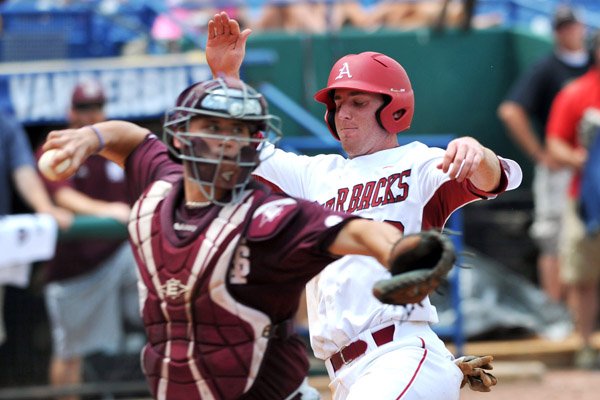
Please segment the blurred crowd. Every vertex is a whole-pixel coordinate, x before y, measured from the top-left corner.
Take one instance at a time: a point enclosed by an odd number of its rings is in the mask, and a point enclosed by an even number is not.
[[[371,31],[383,28],[405,30],[429,27],[441,28],[445,27],[484,28],[501,24],[503,20],[502,14],[494,11],[480,13],[476,8],[477,2],[473,0],[312,0],[302,1],[280,0],[256,0],[252,1],[230,0],[90,0],[83,1],[61,0],[38,0],[34,1],[8,0],[2,6],[2,10],[12,13],[45,12],[90,12],[90,21],[78,29],[88,30],[80,34],[98,36],[96,40],[104,47],[107,41],[120,43],[121,53],[141,52],[160,53],[181,51],[194,47],[199,38],[203,38],[207,21],[218,11],[225,10],[239,21],[243,28],[250,28],[256,31],[278,31],[292,33],[318,34],[348,28]],[[5,32],[14,32],[20,29],[5,16],[7,23],[4,27]],[[44,21],[47,29],[51,29],[51,19]],[[22,23],[32,23],[25,16]],[[498,6],[502,6],[504,0],[497,0]],[[71,36],[76,32],[68,32]]]
[[[27,40],[32,43],[31,33],[41,31],[66,35],[64,39],[70,47],[68,57],[78,58],[150,53],[156,54],[179,52],[197,48],[205,36],[206,23],[218,11],[225,10],[238,20],[243,28],[250,28],[256,32],[283,32],[303,34],[319,34],[347,29],[374,31],[379,29],[408,30],[431,28],[438,30],[445,28],[477,29],[515,23],[519,19],[510,0],[292,0],[83,0],[8,0],[0,4],[0,12],[4,14],[3,34],[14,35],[28,34]],[[523,18],[532,21],[532,28],[551,33],[549,21],[539,17],[550,12],[550,8],[559,3],[559,0],[543,2],[532,0],[523,7],[526,11]],[[591,0],[574,0],[569,2],[583,9],[598,12],[600,7]],[[4,54],[5,61],[20,61],[25,59],[16,54],[17,59],[12,60]],[[45,13],[42,20],[31,17],[36,13]],[[85,40],[94,46],[80,46]]]
[[[495,13],[473,16],[473,0],[422,0],[418,1],[406,0],[401,1],[393,0],[363,1],[347,0],[298,1],[284,0],[265,0],[253,6],[247,2],[228,2],[223,8],[240,22],[243,28],[250,28],[254,31],[276,31],[294,33],[319,34],[349,28],[371,31],[383,28],[406,30],[429,27],[475,27],[482,28],[497,25],[502,22],[502,17]],[[152,29],[152,36],[155,40],[167,42],[170,49],[177,49],[185,35],[186,30],[193,31],[202,30],[206,23],[220,8],[208,6],[198,6],[211,2],[176,0],[170,0],[166,11],[160,14],[154,22]]]

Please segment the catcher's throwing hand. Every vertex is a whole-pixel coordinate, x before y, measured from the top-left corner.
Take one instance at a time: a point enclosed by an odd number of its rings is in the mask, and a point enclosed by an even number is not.
[[[464,356],[455,360],[455,364],[459,367],[463,374],[463,379],[461,384],[461,388],[465,386],[468,382],[470,388],[475,391],[484,392],[491,392],[491,387],[497,384],[497,378],[488,371],[493,369],[492,363],[493,357],[491,356]]]
[[[406,236],[400,240],[392,247],[389,264],[392,278],[377,282],[373,288],[373,295],[384,303],[400,305],[419,303],[439,286],[452,268],[456,258],[453,244],[448,237],[437,231],[432,230]]]

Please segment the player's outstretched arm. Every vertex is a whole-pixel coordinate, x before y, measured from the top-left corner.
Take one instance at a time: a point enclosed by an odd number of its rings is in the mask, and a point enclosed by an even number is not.
[[[453,140],[449,143],[442,161],[437,167],[446,173],[450,174],[451,179],[455,179],[459,182],[469,179],[474,186],[483,191],[491,192],[499,187],[501,176],[500,164],[498,158],[494,152],[480,144],[477,140],[471,137],[462,137]]]
[[[241,30],[238,22],[234,19],[230,19],[226,12],[222,12],[215,15],[208,23],[208,35],[206,47],[206,59],[214,78],[222,75],[234,77],[239,79],[239,73],[245,54],[246,41],[251,32],[250,29]]]
[[[51,167],[56,171],[56,180],[63,180],[74,174],[89,156],[97,153],[123,167],[127,157],[144,139],[149,132],[148,130],[130,122],[122,121],[107,121],[80,128],[50,131],[42,148],[44,152],[54,148],[58,150],[51,162]],[[69,159],[69,165],[63,170],[54,168]]]

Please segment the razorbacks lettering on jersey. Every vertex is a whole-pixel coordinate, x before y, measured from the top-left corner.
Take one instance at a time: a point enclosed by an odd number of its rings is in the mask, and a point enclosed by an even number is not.
[[[349,159],[336,155],[299,156],[278,149],[255,170],[255,176],[275,189],[289,195],[314,201],[328,209],[355,214],[371,219],[389,221],[408,234],[431,228],[442,228],[452,212],[468,203],[479,199],[492,198],[503,191],[517,187],[520,183],[522,174],[519,166],[513,161],[498,157],[503,172],[500,185],[494,193],[481,192],[467,181],[460,183],[452,180],[437,167],[444,155],[444,149],[428,147],[418,141],[407,145]],[[307,286],[307,295],[311,342],[314,352],[319,358],[326,359],[366,329],[392,321],[412,320],[434,323],[438,321],[436,310],[427,299],[419,306],[408,308],[381,304],[371,293],[372,285],[379,280],[389,278],[390,273],[373,258],[364,256],[346,256],[334,262]]]
[[[350,218],[325,210],[318,205],[255,189],[248,190],[240,203],[223,206],[211,205],[196,209],[182,207],[183,190],[182,179],[157,180],[149,186],[133,207],[129,231],[141,278],[140,302],[148,339],[142,355],[142,365],[154,397],[158,399],[287,399],[300,386],[307,374],[308,366],[305,345],[294,333],[289,322],[297,310],[299,299],[306,282],[334,259],[326,250],[337,233]],[[165,152],[160,151],[160,162],[145,160],[131,170],[136,163],[129,160],[127,167],[132,176],[156,176],[159,172],[148,173],[142,164],[163,165],[169,161]],[[137,149],[132,157],[153,153]],[[158,142],[146,143],[141,146],[158,146]]]

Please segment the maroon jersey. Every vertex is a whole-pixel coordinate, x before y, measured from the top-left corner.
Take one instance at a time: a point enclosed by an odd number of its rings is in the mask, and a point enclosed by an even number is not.
[[[248,189],[240,203],[223,206],[212,205],[192,210],[183,207],[182,175],[174,172],[163,144],[151,137],[135,151],[127,162],[127,173],[131,188],[145,189],[134,206],[129,231],[144,288],[140,292],[143,316],[148,338],[142,357],[143,368],[154,396],[161,399],[284,399],[300,386],[308,370],[305,346],[291,330],[289,322],[295,314],[303,288],[308,281],[334,259],[326,250],[346,221],[353,217],[328,211],[316,204],[268,192],[259,186]]]

